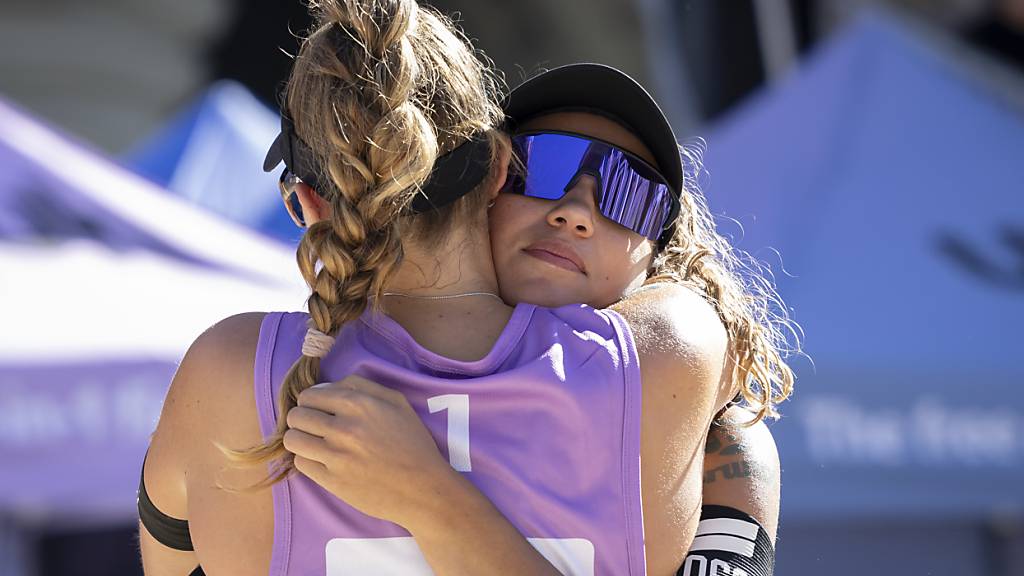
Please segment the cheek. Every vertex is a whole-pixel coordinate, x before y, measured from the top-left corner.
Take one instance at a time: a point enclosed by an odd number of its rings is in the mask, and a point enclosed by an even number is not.
[[[653,244],[639,235],[631,234],[614,234],[602,251],[605,256],[602,260],[602,272],[599,277],[599,284],[596,297],[598,301],[590,304],[596,307],[605,307],[614,303],[641,286],[646,279],[649,265],[653,257]]]
[[[518,249],[529,230],[544,222],[546,213],[540,203],[531,201],[525,197],[509,194],[499,194],[488,214],[492,249],[496,260],[500,256],[509,254]]]
[[[631,246],[629,254],[630,263],[634,270],[642,271],[645,278],[646,273],[654,259],[655,246],[653,242],[638,234],[634,234],[631,240]]]
[[[510,284],[509,279],[516,277],[514,266],[514,257],[519,245],[516,241],[522,239],[528,224],[523,212],[514,200],[506,194],[500,194],[488,214],[489,219],[490,237],[492,260],[501,293],[506,302],[516,303],[519,299],[514,290],[515,286]]]
[[[628,256],[628,265],[626,268],[626,285],[622,293],[623,295],[627,294],[640,287],[646,279],[649,269],[654,257],[654,244],[650,241],[638,234],[631,234]]]
[[[515,235],[515,230],[517,226],[515,219],[516,212],[507,200],[502,199],[506,195],[499,195],[495,202],[494,206],[488,211],[490,236],[492,241],[492,250],[496,253],[500,252],[499,248],[503,245],[505,240]]]

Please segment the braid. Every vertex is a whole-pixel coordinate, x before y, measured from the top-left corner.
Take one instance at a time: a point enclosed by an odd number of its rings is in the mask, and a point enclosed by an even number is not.
[[[286,102],[297,132],[313,151],[321,168],[319,195],[331,205],[330,217],[309,226],[297,249],[298,266],[311,291],[308,303],[311,326],[325,335],[334,335],[342,325],[359,317],[375,298],[403,260],[402,239],[441,234],[460,220],[451,216],[482,205],[486,195],[471,193],[437,215],[411,216],[409,205],[422,184],[426,181],[439,154],[483,131],[491,140],[493,159],[501,142],[497,128],[503,117],[498,106],[496,81],[449,21],[409,0],[316,0],[309,4],[318,22],[300,50],[289,79]],[[285,416],[296,404],[299,393],[320,381],[320,357],[301,355],[284,378],[278,399],[278,429],[264,444],[244,450],[221,449],[232,463],[247,465],[275,463],[270,475],[250,490],[267,486],[285,477],[293,468],[293,455],[284,449],[282,439],[287,427]]]

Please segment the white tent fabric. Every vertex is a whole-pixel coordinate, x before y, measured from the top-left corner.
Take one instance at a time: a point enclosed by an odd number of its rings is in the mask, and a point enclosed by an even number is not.
[[[302,286],[257,282],[233,272],[218,271],[149,252],[118,253],[95,243],[80,241],[55,245],[0,245],[0,314],[6,328],[0,334],[0,362],[95,361],[99,359],[143,358],[178,361],[190,342],[205,328],[228,315],[250,310],[291,309],[301,307],[305,293]]]
[[[211,323],[242,311],[301,310],[307,292],[296,267],[293,250],[197,209],[43,126],[0,101],[0,279],[0,460],[7,463],[0,474],[0,515],[23,521],[91,524],[131,520],[135,514],[135,494],[142,457],[172,374],[189,344]]]

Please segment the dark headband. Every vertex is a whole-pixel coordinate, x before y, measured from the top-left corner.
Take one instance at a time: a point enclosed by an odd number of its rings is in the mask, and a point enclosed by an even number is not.
[[[413,213],[421,213],[440,208],[453,202],[472,190],[484,179],[490,170],[491,150],[489,140],[482,135],[477,135],[437,159],[430,175],[413,201],[411,207]],[[263,166],[265,172],[273,171],[280,163],[315,190],[322,190],[318,176],[322,173],[313,151],[296,133],[292,121],[282,113],[281,122],[281,131],[268,150]]]

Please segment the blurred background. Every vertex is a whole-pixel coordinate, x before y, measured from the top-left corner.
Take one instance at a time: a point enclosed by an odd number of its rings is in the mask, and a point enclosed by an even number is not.
[[[577,60],[616,65],[643,82],[661,103],[681,139],[706,141],[704,191],[721,231],[773,271],[779,291],[806,334],[805,357],[795,357],[796,393],[772,425],[784,467],[777,575],[887,573],[970,576],[1024,576],[1024,351],[1019,332],[1024,306],[1024,0],[519,0],[438,0],[430,3],[458,18],[476,45],[494,59],[511,87],[540,70]],[[140,464],[174,368],[190,341],[215,320],[238,311],[300,308],[304,292],[292,258],[297,235],[280,203],[274,176],[260,171],[262,156],[278,129],[275,101],[308,18],[298,1],[166,0],[6,0],[0,8],[0,459],[0,576],[141,574],[135,537],[135,498]]]

